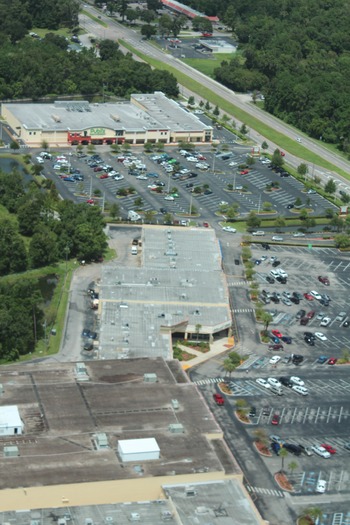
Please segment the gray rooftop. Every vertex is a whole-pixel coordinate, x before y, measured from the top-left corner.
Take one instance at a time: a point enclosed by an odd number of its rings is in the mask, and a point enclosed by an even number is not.
[[[72,507],[40,509],[0,512],[1,524],[10,523],[14,525],[62,525],[84,525],[107,524],[128,525],[133,521],[154,525],[163,525],[168,522],[180,525],[207,525],[213,523],[217,525],[260,525],[262,520],[243,490],[241,484],[238,480],[229,480],[190,485],[163,486],[167,498],[151,501],[130,502],[117,504],[80,506]],[[191,496],[188,491],[192,491]]]
[[[80,131],[92,128],[106,128],[130,131],[165,130],[179,131],[183,130],[194,131],[212,128],[200,122],[196,116],[182,108],[178,103],[167,98],[163,93],[158,92],[152,95],[131,95],[131,102],[127,101],[115,103],[91,104],[87,101],[58,101],[54,103],[4,104],[21,123],[27,129],[31,130],[56,131]],[[145,102],[144,108],[134,104],[132,99]]]
[[[210,229],[199,229],[148,227],[143,229],[142,238],[142,262],[140,268],[127,266],[123,268],[112,263],[103,267],[100,288],[101,313],[100,322],[100,357],[111,358],[139,357],[143,356],[168,358],[172,356],[171,339],[171,331],[195,333],[198,323],[204,333],[213,334],[231,326],[231,317],[228,291],[225,278],[221,268],[221,259],[219,246],[214,231]]]
[[[24,425],[24,435],[0,437],[0,469],[7,474],[0,478],[0,489],[35,486],[43,486],[90,481],[129,479],[206,472],[236,474],[240,472],[221,438],[221,430],[194,385],[188,382],[177,361],[165,362],[161,359],[138,359],[134,360],[85,362],[87,376],[85,381],[77,381],[75,363],[68,363],[12,365],[0,370],[0,380],[5,390],[0,398],[0,406],[17,405]],[[162,458],[153,461],[122,464],[117,452],[118,439],[134,439],[155,437],[160,448]],[[94,436],[105,433],[110,447],[96,450]],[[15,446],[19,449],[19,457],[3,457],[3,447]],[[184,433],[176,434],[170,432],[169,424],[183,424]],[[144,374],[156,374],[157,383],[144,382]],[[175,409],[172,402],[175,398],[179,404],[179,409]]]

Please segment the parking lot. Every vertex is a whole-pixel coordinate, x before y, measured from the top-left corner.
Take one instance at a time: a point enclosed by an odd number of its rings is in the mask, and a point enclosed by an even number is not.
[[[228,153],[229,158],[224,160],[207,149],[198,152],[206,158],[196,163],[190,162],[176,150],[170,151],[169,155],[180,162],[181,168],[196,174],[192,178],[185,175],[178,177],[172,172],[165,172],[163,167],[140,149],[134,149],[131,157],[145,166],[144,173],[148,180],[141,180],[129,173],[130,162],[127,166],[117,160],[121,156],[106,152],[101,154],[104,163],[108,164],[122,177],[117,181],[113,177],[99,178],[105,174],[86,165],[87,158],[77,158],[74,154],[69,157],[71,171],[78,169],[83,177],[83,181],[64,180],[60,177],[61,173],[52,169],[52,163],[49,159],[44,162],[45,175],[54,180],[58,189],[66,199],[69,196],[77,202],[84,202],[93,196],[94,190],[99,189],[102,197],[94,199],[96,205],[102,206],[104,201],[117,202],[121,206],[122,215],[126,216],[128,211],[135,209],[135,199],[141,196],[142,202],[141,207],[143,211],[155,211],[159,213],[161,208],[173,214],[188,214],[191,206],[195,206],[202,218],[217,219],[216,215],[222,202],[230,204],[237,203],[239,212],[243,217],[253,210],[263,210],[263,202],[270,202],[275,214],[291,216],[294,212],[286,207],[300,198],[315,213],[320,214],[324,209],[332,207],[330,203],[317,194],[307,194],[304,190],[304,185],[292,177],[281,177],[257,160],[246,175],[241,175],[238,166],[246,163],[249,148],[232,144]],[[149,172],[158,174],[157,182],[164,184],[162,193],[157,193],[147,187],[156,180],[148,176]],[[130,188],[134,188],[134,193],[123,197],[117,197],[118,190]],[[279,182],[279,189],[271,192],[266,191],[266,185],[275,181]],[[206,185],[206,191],[199,194],[193,192],[194,187]],[[175,188],[177,196],[171,201],[164,198]],[[204,169],[196,167],[197,163],[209,166]],[[229,191],[229,185],[238,189]]]

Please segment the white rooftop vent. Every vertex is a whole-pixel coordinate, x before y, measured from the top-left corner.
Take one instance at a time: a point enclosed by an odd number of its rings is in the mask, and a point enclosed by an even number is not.
[[[185,432],[184,427],[183,425],[179,423],[180,424],[174,423],[176,424],[170,424],[168,428],[170,432],[170,433],[175,434],[183,433]]]
[[[129,521],[135,522],[137,521],[141,521],[141,517],[139,513],[134,512],[130,514]]]
[[[193,486],[186,486],[185,488],[185,492],[186,496],[190,497],[195,496],[196,496],[197,493],[196,492]]]
[[[157,374],[153,373],[145,373],[143,377],[143,382],[146,383],[156,383],[158,381],[157,376]]]
[[[93,520],[90,518],[86,518],[85,521],[85,525],[93,525]]]
[[[143,438],[139,439],[119,440],[118,443],[118,453],[120,457],[123,462],[134,462],[154,460],[158,460],[160,455],[160,449],[157,442],[155,438]]]
[[[163,521],[168,521],[173,519],[173,517],[172,513],[168,510],[164,510],[163,512],[162,510],[161,517]]]
[[[53,120],[56,122],[61,122],[61,117],[57,115],[53,114],[54,115],[51,115]]]
[[[114,121],[119,122],[120,122],[120,116],[115,114],[110,114],[110,116]]]

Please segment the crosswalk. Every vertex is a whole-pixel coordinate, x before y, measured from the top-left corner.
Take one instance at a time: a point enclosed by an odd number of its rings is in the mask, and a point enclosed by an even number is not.
[[[254,311],[254,309],[250,308],[242,308],[240,309],[233,309],[233,313],[253,313]]]
[[[197,385],[214,384],[220,383],[225,381],[225,379],[223,378],[206,378],[208,379],[193,381],[193,383]]]
[[[273,496],[281,498],[285,497],[283,492],[279,490],[273,489],[269,489],[258,487],[254,487],[246,484],[246,488],[248,492],[266,496]]]

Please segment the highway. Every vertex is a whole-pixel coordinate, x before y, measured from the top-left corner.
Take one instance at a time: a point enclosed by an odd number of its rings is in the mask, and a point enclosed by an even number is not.
[[[91,6],[85,4],[84,9],[102,20],[109,27],[104,27],[82,13],[80,17],[80,24],[89,34],[99,38],[122,39],[148,56],[170,65],[203,85],[237,107],[253,116],[292,140],[296,140],[297,131],[275,117],[265,112],[251,102],[249,96],[236,94],[229,89],[179,60],[159,50],[146,41],[142,40],[140,34],[134,30],[123,25],[101,13]],[[310,139],[303,137],[303,146],[344,171],[350,172],[350,162]],[[350,182],[334,172],[330,172],[321,167],[309,164],[309,175],[318,176],[325,182],[330,178],[337,179],[342,187],[338,188],[350,192]],[[279,147],[287,150],[283,144],[274,144],[251,128],[249,137],[259,145],[265,140],[268,142],[270,152]],[[288,153],[287,163],[296,168],[304,160]],[[181,85],[181,92],[186,96],[193,95],[199,102],[199,97]]]

